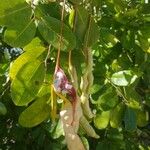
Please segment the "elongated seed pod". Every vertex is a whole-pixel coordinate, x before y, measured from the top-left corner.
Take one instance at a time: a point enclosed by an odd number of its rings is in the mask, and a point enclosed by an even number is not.
[[[81,97],[80,97],[83,111],[84,115],[89,119],[93,118],[94,116],[90,108],[89,103],[89,95],[85,93],[82,93]]]
[[[80,125],[85,131],[87,135],[91,137],[96,138],[96,139],[100,137],[100,136],[96,134],[95,130],[93,128],[89,123],[85,117],[83,115],[80,119]]]
[[[86,70],[84,74],[81,78],[81,81],[80,88],[82,92],[81,97],[81,101],[84,115],[88,118],[90,119],[94,116],[89,105],[89,101],[90,89],[93,84],[93,81],[94,79],[92,71],[93,71],[93,59],[92,52],[91,48],[86,48],[85,50],[86,60],[87,58],[86,64],[87,62]]]
[[[86,70],[86,72],[84,74],[81,78],[80,88],[82,92],[86,92],[88,84],[88,77],[87,79],[88,75],[88,70]]]
[[[88,84],[87,91],[89,94],[90,90],[90,89],[93,84],[94,79],[93,74],[92,70],[93,72],[93,59],[92,52],[91,48],[88,48],[87,52],[88,58],[88,63],[87,61],[88,65],[88,71],[89,69],[87,78],[88,80]]]
[[[60,113],[61,120],[63,124],[64,134],[65,132],[65,137],[67,144],[69,150],[85,150],[84,146],[80,138],[77,133],[77,128],[78,130],[80,116],[82,115],[80,111],[82,110],[80,109],[78,109],[76,112],[75,123],[72,127],[72,125],[70,125],[72,121],[72,107],[70,103],[66,103],[62,109]],[[79,106],[81,105],[79,104],[76,105]],[[80,107],[76,107],[78,108]]]
[[[57,112],[56,114],[57,110],[57,106],[56,99],[56,94],[54,90],[54,88],[51,84],[51,114],[52,122],[55,122],[56,116]]]
[[[76,90],[78,89],[78,79],[77,75],[76,68],[70,64],[68,70],[69,73],[71,78],[71,81],[73,85]]]

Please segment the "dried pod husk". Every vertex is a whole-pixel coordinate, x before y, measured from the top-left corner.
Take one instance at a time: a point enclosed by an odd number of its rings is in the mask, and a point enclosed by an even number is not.
[[[86,92],[87,91],[88,83],[88,70],[86,70],[86,71],[82,77],[81,78],[80,88],[82,92]]]
[[[89,119],[93,118],[94,116],[94,114],[93,114],[89,104],[89,95],[85,93],[82,93],[81,98],[80,96],[81,102],[81,103],[84,115]]]
[[[96,134],[95,130],[93,128],[89,123],[85,117],[83,115],[80,119],[80,125],[84,130],[88,136],[98,139],[96,138],[100,138],[100,136]]]
[[[80,107],[80,105],[78,102],[77,106],[78,110],[77,108],[75,116],[75,121],[73,125],[71,125],[72,119],[73,119],[72,112],[72,107],[71,103],[65,103],[65,104],[62,109],[60,113],[61,120],[63,124],[64,134],[65,132],[65,137],[67,144],[69,150],[85,150],[84,146],[80,138],[77,133],[79,126],[79,121],[82,114],[82,111]]]
[[[68,69],[69,75],[70,73],[71,80],[73,85],[76,90],[78,89],[78,79],[77,75],[76,68],[70,64]]]

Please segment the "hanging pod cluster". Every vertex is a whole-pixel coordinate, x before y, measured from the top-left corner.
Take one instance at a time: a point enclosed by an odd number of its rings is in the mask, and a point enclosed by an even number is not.
[[[91,16],[91,14],[90,16],[86,10],[85,11],[83,16],[82,16],[79,11],[82,11],[81,6],[78,6],[74,7],[73,11],[74,15],[71,14],[73,32],[76,34],[79,32],[76,29],[79,21],[79,25],[81,22],[82,29],[83,29],[80,41],[81,42],[81,46],[80,48],[84,54],[85,58],[84,58],[86,66],[85,71],[84,71],[82,76],[81,77],[80,89],[81,93],[80,94],[78,93],[79,89],[78,83],[79,79],[77,74],[76,67],[72,62],[73,57],[72,52],[72,48],[69,52],[69,60],[68,64],[69,64],[68,70],[71,78],[71,83],[68,79],[63,70],[60,66],[60,53],[62,41],[63,27],[63,20],[64,12],[65,0],[64,3],[62,10],[62,16],[61,18],[62,24],[60,32],[60,37],[59,41],[60,47],[58,50],[56,64],[53,81],[52,90],[56,95],[64,101],[64,104],[60,112],[60,115],[63,125],[64,132],[68,147],[70,150],[79,149],[85,149],[78,134],[79,125],[83,130],[84,130],[87,135],[92,137],[95,138],[99,138],[99,135],[97,135],[93,128],[90,124],[88,120],[93,118],[93,114],[91,110],[89,105],[90,89],[93,84],[93,79],[94,81],[92,70],[93,72],[93,59],[91,45],[88,44],[91,43],[90,38],[91,34],[98,31],[99,30],[95,27],[93,32],[91,28],[91,27],[94,22]],[[56,102],[53,102],[56,101],[52,96],[51,100],[54,100],[51,102],[52,110],[52,117],[56,116],[56,107],[55,109]],[[84,17],[86,18],[86,24],[82,25]]]

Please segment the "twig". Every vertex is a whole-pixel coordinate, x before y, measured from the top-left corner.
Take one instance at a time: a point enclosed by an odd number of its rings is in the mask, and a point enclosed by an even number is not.
[[[47,63],[50,53],[51,47],[51,43],[48,48],[47,54],[46,57],[44,61],[45,67],[45,73],[44,82],[47,82],[45,81],[46,79],[46,73],[48,69],[47,70],[48,66],[47,68]]]
[[[60,64],[59,65],[60,61],[60,54],[62,42],[62,38],[63,30],[64,23],[63,22],[64,18],[65,6],[66,0],[63,0],[63,6],[61,16],[61,27],[60,32],[59,45],[57,56],[57,58],[55,70],[55,72],[57,68]]]
[[[10,88],[9,84],[4,90],[0,96],[0,99],[4,96],[5,92]]]
[[[121,91],[117,86],[112,83],[110,79],[106,77],[106,78],[112,86],[116,89],[119,94],[123,99],[124,102],[127,103],[128,103],[128,102],[127,98],[123,95]]]

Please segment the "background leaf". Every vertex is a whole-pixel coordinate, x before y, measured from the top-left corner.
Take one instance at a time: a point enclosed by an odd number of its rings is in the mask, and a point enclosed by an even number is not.
[[[45,50],[45,49],[42,44],[40,39],[38,38],[36,38],[32,40],[31,43],[30,43],[24,47],[24,51],[26,52],[21,55],[15,60],[10,68],[9,75],[11,79],[14,79],[16,76],[19,70],[27,63],[34,60],[34,59],[38,59],[43,53]]]
[[[38,60],[37,60],[26,63],[26,64],[20,69],[16,76],[11,85],[11,94],[13,102],[17,105],[20,106],[26,105],[33,100],[36,96],[39,90],[44,79],[45,74],[44,63],[42,63]]]
[[[125,129],[129,131],[132,131],[136,129],[137,122],[136,117],[137,117],[135,112],[136,111],[130,108],[128,106],[125,111],[124,122],[125,120]]]
[[[36,26],[34,22],[34,19],[32,19],[32,10],[29,5],[22,0],[8,0],[6,1],[2,1],[0,5],[0,25],[5,25],[7,28],[4,35],[4,41],[13,47],[22,47],[29,43],[32,40],[35,35],[36,30]],[[16,21],[19,20],[19,22]]]
[[[94,119],[94,124],[96,128],[101,129],[105,129],[108,125],[110,117],[110,111],[104,111],[102,112],[97,114],[95,118]]]
[[[137,75],[135,74],[130,70],[123,70],[125,71],[120,71],[113,74],[111,78],[111,80],[113,83],[114,84],[120,86],[126,86],[131,84],[137,79]]]
[[[114,109],[112,109],[110,117],[110,124],[112,128],[119,128],[121,125],[123,120],[125,107],[123,104],[124,103],[122,103],[118,104]]]
[[[98,103],[98,107],[99,107],[104,111],[110,110],[111,109],[116,106],[116,105],[118,102],[118,97],[115,92],[116,91],[111,90],[113,89],[112,88],[108,89],[103,95],[101,95],[96,103]]]
[[[48,95],[46,96],[44,96],[40,98],[37,98],[35,102],[31,104],[28,108],[23,111],[19,117],[19,124],[23,126],[24,127],[32,127],[36,126],[42,122],[46,119],[48,118],[49,114],[49,104],[48,106],[47,101],[49,97]]]
[[[7,110],[5,106],[1,101],[0,104],[0,115],[5,115],[7,112]]]
[[[61,25],[61,21],[60,21],[55,18],[48,16],[44,17],[40,20],[40,21],[38,25],[38,27],[39,31],[44,38],[47,42],[52,44],[54,47],[58,49],[59,47],[59,41]],[[74,35],[67,25],[64,24],[63,27],[62,44],[61,50],[62,49],[69,49],[67,50],[75,48],[76,44],[76,40]]]

